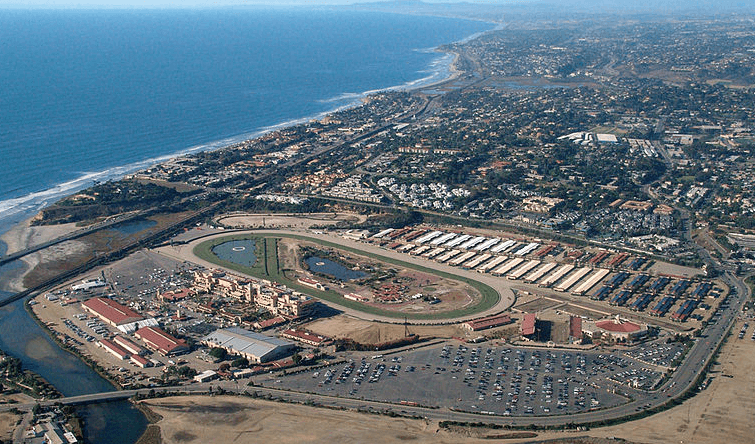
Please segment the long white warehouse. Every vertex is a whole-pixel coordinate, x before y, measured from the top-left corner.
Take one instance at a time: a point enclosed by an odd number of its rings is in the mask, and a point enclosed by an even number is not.
[[[459,246],[459,248],[466,249],[470,249],[477,245],[486,240],[486,238],[485,237],[479,236],[467,241]]]
[[[537,266],[541,262],[538,260],[530,260],[530,261],[513,271],[508,274],[507,278],[512,280],[516,280],[521,278],[525,274]]]
[[[475,251],[484,251],[490,248],[501,241],[500,240],[499,238],[492,238],[494,239],[490,239],[475,247],[474,248]]]
[[[538,243],[533,242],[528,244],[520,249],[513,254],[519,256],[524,256],[530,253],[540,246],[540,244]]]
[[[574,269],[574,265],[570,264],[563,265],[551,274],[546,276],[540,283],[539,286],[544,287],[550,287],[563,277],[573,269]]]
[[[598,269],[595,273],[587,278],[584,282],[575,289],[573,293],[577,295],[583,295],[589,291],[599,282],[609,274],[609,269]]]
[[[475,252],[468,252],[464,254],[457,257],[450,261],[449,262],[450,265],[456,266],[460,265],[466,261],[477,255],[477,253]]]
[[[451,250],[437,258],[436,261],[442,263],[448,261],[448,260],[462,252],[459,250]]]
[[[443,234],[443,232],[439,231],[433,231],[420,237],[419,239],[415,240],[415,244],[421,245],[434,239]]]
[[[460,244],[472,238],[472,236],[470,235],[465,234],[451,240],[444,245],[444,246],[449,247],[455,247]]]
[[[482,254],[477,257],[466,264],[465,267],[468,268],[472,269],[483,263],[485,261],[486,261],[493,256],[490,254]]]
[[[557,266],[559,264],[555,262],[549,262],[543,264],[538,268],[524,278],[524,281],[530,283],[535,282],[541,278],[547,273]]]
[[[455,233],[448,233],[438,237],[430,242],[431,245],[437,246],[449,241],[450,240],[457,236],[457,234]]]
[[[520,264],[525,260],[521,258],[514,258],[505,263],[495,270],[490,273],[496,275],[502,275],[507,273]]]
[[[496,253],[502,252],[507,250],[511,248],[517,244],[517,242],[513,240],[508,240],[491,248],[491,252]]]
[[[497,266],[509,258],[506,256],[496,256],[495,258],[484,264],[479,267],[478,270],[480,272],[486,272],[491,269]]]
[[[584,267],[577,270],[561,283],[553,287],[558,291],[567,291],[592,270],[590,267]]]

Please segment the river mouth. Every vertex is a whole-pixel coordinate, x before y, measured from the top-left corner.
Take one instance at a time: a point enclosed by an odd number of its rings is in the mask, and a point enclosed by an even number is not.
[[[101,377],[76,356],[60,348],[34,320],[24,307],[25,300],[20,300],[0,308],[0,349],[11,355],[21,359],[23,367],[41,376],[65,396],[114,391],[113,385]],[[147,419],[127,400],[76,407],[76,411],[85,421],[84,434],[85,442],[96,444],[133,444],[142,434],[147,427]],[[4,299],[14,294],[0,291],[0,298]]]

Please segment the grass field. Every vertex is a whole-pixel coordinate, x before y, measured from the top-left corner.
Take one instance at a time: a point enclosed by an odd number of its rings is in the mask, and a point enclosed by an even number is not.
[[[284,284],[294,290],[349,308],[370,314],[399,319],[407,318],[420,320],[424,319],[433,320],[466,317],[486,310],[494,306],[499,300],[499,295],[494,289],[478,281],[439,271],[402,261],[365,252],[360,250],[321,240],[297,235],[266,236],[244,235],[232,235],[203,242],[194,248],[194,254],[204,260],[247,275]],[[438,313],[403,313],[386,310],[345,299],[338,293],[332,290],[322,291],[301,285],[285,276],[279,269],[277,253],[277,240],[282,237],[308,241],[365,256],[387,263],[466,283],[479,291],[482,296],[480,303],[461,309]],[[263,253],[257,255],[258,260],[252,268],[222,260],[212,253],[212,248],[229,240],[255,240],[257,247],[254,251]]]

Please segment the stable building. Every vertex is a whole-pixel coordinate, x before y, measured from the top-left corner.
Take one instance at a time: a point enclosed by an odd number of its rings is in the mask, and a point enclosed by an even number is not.
[[[135,337],[142,340],[147,348],[156,351],[165,356],[170,356],[188,352],[189,348],[185,341],[176,338],[161,329],[157,327],[145,327],[135,331]]]
[[[83,310],[98,317],[98,318],[112,326],[116,327],[138,321],[143,320],[143,316],[117,302],[106,298],[96,297],[83,302],[82,307]]]
[[[213,348],[217,347],[225,350],[230,354],[241,356],[254,363],[262,363],[276,360],[291,355],[296,350],[296,345],[290,342],[275,338],[272,338],[259,333],[252,332],[238,327],[223,329],[219,329],[203,338],[202,343],[207,346]]]

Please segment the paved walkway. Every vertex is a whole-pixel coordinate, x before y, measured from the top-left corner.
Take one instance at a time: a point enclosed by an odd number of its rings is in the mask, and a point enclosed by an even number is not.
[[[154,251],[181,261],[189,261],[208,268],[223,268],[217,265],[201,259],[193,254],[194,247],[200,243],[209,240],[232,235],[245,234],[279,236],[303,236],[314,242],[320,240],[355,249],[378,256],[393,259],[477,281],[487,285],[494,289],[499,294],[499,300],[495,305],[487,310],[471,315],[456,318],[429,320],[407,320],[411,324],[418,325],[459,323],[469,320],[500,313],[514,305],[516,299],[512,290],[512,282],[507,279],[438,263],[421,257],[407,255],[396,251],[322,232],[283,230],[251,230],[229,233],[223,233],[198,239],[183,245],[160,247]],[[403,323],[403,319],[381,316],[363,312],[349,308],[327,301],[320,300],[325,304],[333,307],[353,317],[365,320],[392,323]],[[238,271],[228,270],[230,274]]]

